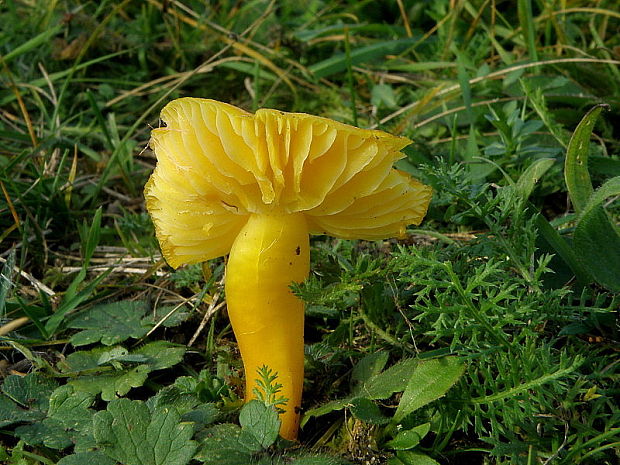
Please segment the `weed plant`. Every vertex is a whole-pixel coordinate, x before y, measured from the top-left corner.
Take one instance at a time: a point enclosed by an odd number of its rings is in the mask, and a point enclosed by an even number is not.
[[[618,315],[620,304],[619,161],[620,47],[618,4],[612,0],[563,2],[549,0],[489,1],[293,1],[103,0],[0,0],[0,462],[9,465],[178,465],[212,463],[226,465],[435,464],[612,465],[620,459]],[[435,189],[426,221],[403,238],[371,243],[312,237],[312,275],[291,288],[306,301],[306,384],[299,444],[278,438],[278,409],[285,408],[276,374],[262,369],[259,400],[242,404],[242,367],[225,311],[223,285],[224,258],[174,271],[162,260],[141,191],[156,161],[148,146],[150,128],[159,126],[158,111],[171,99],[189,95],[226,101],[252,111],[262,107],[318,114],[363,127],[378,128],[413,139],[398,165]]]

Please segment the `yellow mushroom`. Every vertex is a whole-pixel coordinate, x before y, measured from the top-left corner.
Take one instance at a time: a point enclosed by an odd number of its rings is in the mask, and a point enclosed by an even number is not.
[[[403,235],[407,225],[420,223],[426,212],[431,196],[431,189],[392,167],[394,162],[403,157],[401,150],[411,141],[381,131],[360,129],[324,118],[304,114],[262,109],[253,114],[221,102],[195,98],[181,98],[166,105],[160,116],[166,126],[152,131],[150,145],[159,161],[145,188],[146,205],[152,217],[164,257],[172,267],[201,262],[228,254],[225,288],[228,312],[243,360],[246,379],[246,400],[252,399],[259,366],[266,365],[278,374],[277,382],[283,385],[281,393],[288,401],[281,416],[281,436],[292,441],[297,437],[303,380],[304,352],[303,347],[304,305],[290,290],[290,283],[305,281],[309,272],[309,234],[328,234],[339,238],[377,240]]]

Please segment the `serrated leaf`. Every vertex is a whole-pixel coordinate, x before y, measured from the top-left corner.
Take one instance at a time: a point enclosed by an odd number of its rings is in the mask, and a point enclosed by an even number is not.
[[[94,395],[101,394],[103,400],[111,400],[119,396],[123,396],[133,388],[142,386],[146,380],[150,371],[168,368],[180,362],[185,352],[185,348],[162,341],[157,341],[143,346],[131,352],[127,352],[126,348],[116,347],[111,349],[101,348],[96,348],[89,351],[79,351],[69,355],[61,366],[63,373],[73,373],[88,372],[89,374],[71,379],[68,384],[74,386],[77,391],[90,393]],[[129,368],[122,369],[121,363],[135,363],[142,362],[142,364]],[[101,367],[109,363],[115,367],[115,371],[110,371],[108,366]],[[94,371],[100,374],[90,374]]]
[[[389,423],[390,419],[384,415],[376,404],[371,400],[364,398],[357,398],[352,400],[348,406],[354,417],[367,423],[379,425]]]
[[[457,357],[443,357],[445,358],[421,361],[411,376],[405,389],[393,418],[393,422],[398,422],[415,410],[441,397],[453,386],[463,373],[465,369],[464,365]]]
[[[116,461],[110,458],[100,451],[89,451],[72,454],[64,457],[56,464],[59,465],[117,465]]]
[[[62,423],[56,419],[45,418],[42,422],[19,426],[15,430],[15,435],[31,446],[44,446],[53,449],[61,450],[73,445],[69,435],[64,429]]]
[[[142,320],[148,309],[146,302],[138,301],[120,301],[106,304],[97,305],[81,313],[70,321],[69,327],[75,329],[84,329],[71,337],[71,343],[76,347],[101,341],[104,345],[110,346],[132,338],[139,339],[148,332],[148,328],[142,324]]]
[[[83,427],[85,422],[90,422],[92,411],[88,408],[94,403],[94,396],[83,392],[77,392],[69,385],[63,385],[58,388],[51,394],[49,404],[48,417],[56,419],[64,423],[66,427]]]
[[[186,349],[185,347],[169,343],[165,341],[156,341],[140,347],[131,353],[146,356],[146,362],[149,366],[151,370],[158,370],[168,368],[181,362],[185,353]]]
[[[101,398],[106,401],[110,401],[114,399],[118,396],[124,396],[133,388],[142,386],[148,377],[148,373],[152,370],[146,365],[140,365],[132,369],[109,373],[103,373],[92,376],[83,376],[73,379],[68,382],[77,391],[89,393],[93,395],[101,394]]]
[[[228,423],[219,424],[207,429],[204,437],[201,441],[201,447],[195,458],[207,464],[230,465],[248,465],[251,461],[251,451],[239,442],[239,437],[241,433],[241,428],[236,425]]]
[[[151,413],[144,402],[125,399],[120,399],[109,402],[106,411],[99,412],[95,415],[93,423],[95,439],[106,455],[126,465],[184,465],[190,462],[197,447],[197,443],[191,439],[193,432],[191,425],[180,421],[178,413],[172,408],[163,408]]]
[[[153,311],[149,311],[147,315],[141,320],[142,325],[149,327],[154,326],[162,321],[161,325],[165,327],[174,327],[179,325],[188,319],[191,315],[190,311],[186,311],[185,307],[180,307],[177,305],[165,305],[163,306],[159,306]]]
[[[40,420],[45,417],[45,413],[40,410],[34,410],[26,409],[21,407],[8,397],[4,395],[0,395],[0,428],[16,423],[30,421]]]
[[[266,405],[262,402],[256,400],[252,400],[244,405],[241,410],[239,416],[239,422],[242,428],[239,438],[239,441],[249,449],[257,452],[270,446],[277,440],[281,422],[275,408]]]
[[[430,423],[425,423],[425,424],[417,426],[411,429],[399,431],[396,436],[385,444],[386,447],[396,450],[407,450],[416,447],[423,438],[427,435],[430,430]]]
[[[58,386],[57,382],[38,373],[32,373],[25,376],[11,375],[6,378],[2,386],[2,392],[7,396],[22,406],[32,411],[46,412],[49,405],[49,398],[54,389]]]

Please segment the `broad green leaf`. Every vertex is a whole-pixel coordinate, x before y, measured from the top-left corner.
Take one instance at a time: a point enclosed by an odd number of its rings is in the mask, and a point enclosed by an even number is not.
[[[166,342],[167,341],[156,341],[140,347],[131,353],[138,355],[146,356],[146,362],[149,366],[151,370],[159,370],[168,368],[181,362],[186,351],[185,347]]]
[[[583,210],[574,233],[574,245],[577,255],[585,264],[589,271],[598,283],[614,291],[620,291],[620,234],[618,228],[613,223],[601,204],[608,196],[620,195],[620,177],[615,177],[608,181],[593,194]]]
[[[535,186],[541,178],[555,162],[555,160],[550,158],[542,158],[533,162],[520,176],[516,184],[517,191],[523,201],[527,200],[530,196]]]
[[[407,385],[410,377],[414,370],[419,360],[411,358],[403,360],[377,375],[371,376],[371,372],[377,370],[379,365],[383,363],[382,358],[385,356],[381,355],[374,360],[371,358],[366,362],[369,366],[362,367],[356,374],[356,376],[362,378],[366,376],[370,376],[367,381],[359,383],[351,395],[345,398],[329,402],[321,406],[308,410],[301,419],[301,424],[302,428],[312,417],[319,417],[333,411],[341,410],[349,406],[355,399],[364,398],[371,400],[388,399],[393,393],[403,391]]]
[[[536,217],[536,224],[541,236],[566,263],[574,274],[578,282],[584,285],[591,281],[590,275],[583,263],[579,260],[575,251],[540,212]],[[529,204],[534,212],[535,206]]]
[[[588,160],[590,139],[595,122],[603,108],[608,108],[608,105],[600,104],[592,108],[584,117],[578,125],[571,138],[567,150],[564,171],[565,180],[571,201],[577,213],[581,213],[593,191],[588,168]]]
[[[439,463],[427,455],[426,454],[412,451],[400,451],[396,453],[396,457],[392,458],[388,461],[388,465],[439,465]]]
[[[54,380],[37,373],[32,373],[25,376],[11,375],[6,378],[2,386],[3,393],[21,406],[33,411],[46,412],[49,406],[49,399],[52,392],[58,385]]]
[[[427,435],[430,430],[430,423],[425,423],[411,429],[399,431],[396,436],[385,444],[386,447],[396,450],[407,450],[416,447],[423,438]]]
[[[602,204],[608,197],[620,195],[620,177],[616,177],[609,180],[591,195],[579,218],[574,237],[574,244],[578,255],[598,283],[614,291],[620,290],[620,234],[618,228],[613,223],[603,208]]]
[[[15,435],[31,446],[44,446],[53,449],[61,450],[69,447],[73,445],[69,435],[65,430],[63,424],[57,420],[46,417],[43,421],[26,425],[19,426],[15,430]]]
[[[144,326],[151,328],[162,321],[161,325],[165,327],[174,327],[179,325],[188,319],[193,314],[184,306],[180,307],[177,305],[162,305],[157,307],[154,311],[149,311],[148,313],[141,321]]]
[[[43,419],[45,415],[44,411],[37,409],[30,409],[21,407],[7,396],[0,394],[0,428],[2,428],[16,423],[28,421],[35,421]]]
[[[445,358],[420,361],[410,378],[393,418],[393,422],[399,422],[405,417],[417,409],[443,396],[456,382],[464,372],[465,368],[464,364],[457,358],[453,357],[443,357]]]
[[[408,382],[418,363],[417,359],[412,358],[403,360],[389,368],[380,374],[371,378],[368,382],[364,383],[356,393],[361,397],[366,397],[373,400],[382,399],[386,399],[396,392],[402,392],[407,386]]]
[[[117,465],[116,461],[110,458],[100,451],[90,451],[86,452],[82,452],[76,453],[63,457],[56,465]]]
[[[230,465],[247,465],[251,463],[251,451],[238,441],[241,433],[239,426],[228,423],[219,424],[207,429],[205,436],[200,442],[201,446],[195,458],[207,464]]]
[[[353,397],[347,397],[347,398],[331,401],[318,407],[307,410],[302,417],[300,423],[301,428],[313,417],[319,417],[327,414],[333,411],[338,411],[344,409],[348,405],[349,405]]]
[[[357,363],[353,369],[351,377],[351,381],[353,385],[366,382],[371,378],[379,374],[384,368],[388,360],[389,354],[386,350],[372,353],[365,356]]]
[[[106,304],[97,305],[78,315],[69,322],[68,327],[82,330],[71,337],[71,343],[75,346],[81,346],[101,341],[105,345],[110,346],[124,341],[130,338],[138,339],[146,334],[149,328],[141,323],[148,309],[146,302],[140,301],[120,301]]]
[[[371,424],[389,424],[390,418],[384,415],[376,404],[371,400],[364,398],[356,398],[351,401],[348,406],[353,416],[354,416],[358,419]]]
[[[620,195],[620,176],[617,176],[608,180],[593,193],[590,197],[582,212],[581,217],[588,214],[593,210],[599,207],[607,198]]]
[[[119,396],[124,396],[133,388],[141,387],[148,378],[148,373],[152,370],[146,365],[139,365],[132,369],[109,373],[103,373],[91,376],[81,376],[68,382],[76,391],[89,393],[93,395],[101,394],[101,398],[106,401],[111,401],[115,399]]]
[[[60,421],[66,429],[72,429],[84,432],[90,432],[92,424],[92,417],[94,413],[90,408],[94,401],[94,395],[84,392],[76,392],[71,385],[63,385],[55,390],[51,395],[49,404],[48,417]]]
[[[257,452],[270,446],[277,440],[281,422],[275,408],[264,405],[264,403],[254,400],[244,405],[241,410],[239,416],[239,422],[242,428],[239,438],[239,441],[249,449]]]
[[[181,422],[178,414],[174,409],[163,408],[151,413],[144,402],[124,399],[110,401],[105,411],[98,412],[95,416],[93,424],[95,440],[105,454],[124,465],[184,465],[190,462],[197,447],[197,443],[191,439],[194,430],[190,424]]]
[[[131,352],[120,346],[111,348],[96,348],[89,351],[77,351],[68,356],[60,367],[64,373],[81,374],[81,376],[71,378],[67,383],[75,387],[76,391],[85,392],[95,395],[100,393],[103,400],[110,400],[126,394],[133,388],[142,386],[148,377],[148,372],[168,368],[180,362],[185,352],[185,348],[163,341],[157,341],[143,346]],[[110,365],[116,369],[110,372]]]

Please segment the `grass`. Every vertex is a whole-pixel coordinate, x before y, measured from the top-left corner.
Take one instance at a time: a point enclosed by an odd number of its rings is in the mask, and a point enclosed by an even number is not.
[[[620,411],[617,405],[620,284],[619,186],[620,18],[613,1],[519,1],[515,5],[493,1],[377,2],[162,1],[6,0],[0,3],[0,189],[0,461],[9,464],[275,464],[614,464],[620,453]],[[434,187],[434,199],[422,229],[410,229],[405,239],[372,243],[312,238],[312,276],[294,289],[307,303],[305,415],[299,444],[292,446],[276,438],[277,424],[270,402],[241,405],[241,365],[225,312],[222,259],[172,272],[161,258],[141,192],[156,160],[148,148],[150,128],[159,126],[158,112],[168,100],[185,95],[218,99],[252,110],[262,107],[312,113],[412,138],[399,167]],[[421,379],[433,394],[426,397],[415,389]],[[266,373],[266,393],[275,388]]]

